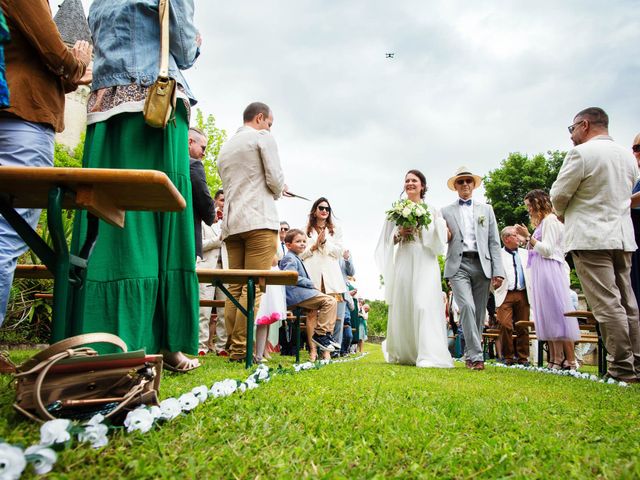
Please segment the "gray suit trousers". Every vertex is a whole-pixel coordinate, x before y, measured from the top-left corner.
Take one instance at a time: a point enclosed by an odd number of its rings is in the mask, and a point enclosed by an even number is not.
[[[451,284],[455,301],[460,309],[460,318],[465,340],[465,358],[473,362],[484,360],[482,345],[482,332],[486,315],[486,309],[489,293],[490,279],[485,276],[479,259],[471,257],[462,257],[460,268],[449,280]]]

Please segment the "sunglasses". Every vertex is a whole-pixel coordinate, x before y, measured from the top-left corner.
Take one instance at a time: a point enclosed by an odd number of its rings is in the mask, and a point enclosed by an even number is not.
[[[574,133],[573,132],[577,127],[579,125],[584,122],[584,119],[573,124],[568,127],[567,127],[570,134]]]
[[[285,232],[289,231],[289,228],[283,227],[282,228],[281,226],[280,231]]]
[[[636,144],[632,146],[632,151],[638,153],[640,152],[640,144]]]
[[[467,178],[463,179],[459,179],[455,182],[457,185],[472,184],[474,183],[474,180],[470,178]]]
[[[317,206],[318,210],[327,212],[331,212],[331,208],[329,207],[321,206]]]

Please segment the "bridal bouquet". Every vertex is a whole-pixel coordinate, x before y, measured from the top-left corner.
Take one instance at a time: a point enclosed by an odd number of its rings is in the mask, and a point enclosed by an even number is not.
[[[407,199],[395,201],[391,209],[386,212],[388,220],[394,222],[398,227],[413,228],[418,230],[422,227],[428,228],[432,220],[426,204],[422,203],[415,203]],[[410,241],[414,240],[413,236],[411,235],[406,238]]]

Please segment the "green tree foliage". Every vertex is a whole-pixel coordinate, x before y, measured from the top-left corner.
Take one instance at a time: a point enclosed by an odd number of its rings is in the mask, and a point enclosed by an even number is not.
[[[531,157],[526,154],[517,153],[510,153],[508,157],[502,160],[499,167],[489,172],[483,179],[485,190],[485,194],[489,202],[493,207],[497,220],[500,229],[507,225],[512,225],[518,223],[528,224],[529,220],[527,212],[523,202],[524,196],[532,189],[542,189],[548,192],[557,176],[566,152],[554,151],[548,151],[545,155],[541,153]]]
[[[64,145],[56,142],[54,146],[54,167],[81,168],[85,141],[85,135],[83,132],[78,144],[73,150]]]
[[[200,109],[196,109],[195,126],[203,131],[208,137],[208,142],[206,152],[203,161],[205,171],[207,179],[207,184],[213,196],[218,189],[222,188],[222,182],[218,173],[217,164],[217,158],[221,147],[227,138],[227,132],[223,129],[219,129],[216,125],[215,117],[210,114],[205,118],[203,113]]]
[[[364,300],[370,307],[367,323],[369,335],[386,336],[388,313],[388,306],[383,300]]]

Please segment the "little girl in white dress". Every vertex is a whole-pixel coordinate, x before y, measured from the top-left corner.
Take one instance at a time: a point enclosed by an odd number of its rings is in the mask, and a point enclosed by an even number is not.
[[[284,285],[267,285],[265,294],[261,296],[261,300],[256,318],[256,362],[262,362],[265,356],[264,354],[269,334],[269,326],[274,323],[286,319],[287,311],[285,289]],[[277,264],[279,259],[275,256],[272,266],[272,270],[279,271]]]

